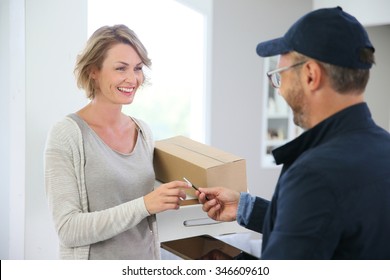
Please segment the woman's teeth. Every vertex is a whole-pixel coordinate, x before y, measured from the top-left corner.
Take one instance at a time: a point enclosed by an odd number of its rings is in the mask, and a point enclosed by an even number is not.
[[[134,88],[127,88],[119,87],[118,90],[126,93],[130,93],[133,92]]]

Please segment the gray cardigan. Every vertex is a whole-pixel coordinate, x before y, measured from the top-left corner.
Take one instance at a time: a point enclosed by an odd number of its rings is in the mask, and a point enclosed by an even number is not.
[[[88,212],[88,198],[86,192],[84,172],[85,161],[82,135],[80,129],[75,121],[68,117],[54,125],[48,136],[45,149],[45,187],[49,208],[52,214],[55,228],[58,234],[60,245],[60,259],[88,259],[89,255],[90,244],[108,239],[133,227],[146,217],[150,219],[153,229],[155,244],[156,259],[160,259],[160,252],[155,214],[150,216],[145,206],[143,197],[138,198],[109,209],[97,212]],[[132,118],[140,128],[145,139],[150,149],[150,160],[153,160],[153,154],[154,144],[149,127],[143,121]]]

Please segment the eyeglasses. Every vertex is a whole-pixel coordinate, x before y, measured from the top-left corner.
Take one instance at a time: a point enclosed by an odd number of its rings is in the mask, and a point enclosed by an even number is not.
[[[274,88],[280,88],[281,84],[281,77],[280,73],[301,65],[307,62],[308,61],[304,61],[288,66],[277,69],[267,72],[267,75],[271,83]]]

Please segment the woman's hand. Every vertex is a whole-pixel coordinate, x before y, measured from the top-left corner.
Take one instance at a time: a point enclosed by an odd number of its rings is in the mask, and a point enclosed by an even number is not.
[[[178,181],[173,181],[168,183],[160,185],[160,186],[150,193],[144,196],[145,205],[147,209],[150,214],[154,214],[168,210],[178,209],[180,206],[180,201],[185,199],[186,195],[184,189],[190,188],[186,182]]]

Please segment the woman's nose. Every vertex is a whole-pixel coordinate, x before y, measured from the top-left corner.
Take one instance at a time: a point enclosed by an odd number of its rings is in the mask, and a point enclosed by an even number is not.
[[[134,83],[138,80],[137,79],[136,75],[134,71],[128,71],[127,75],[126,76],[125,81],[130,83]]]

